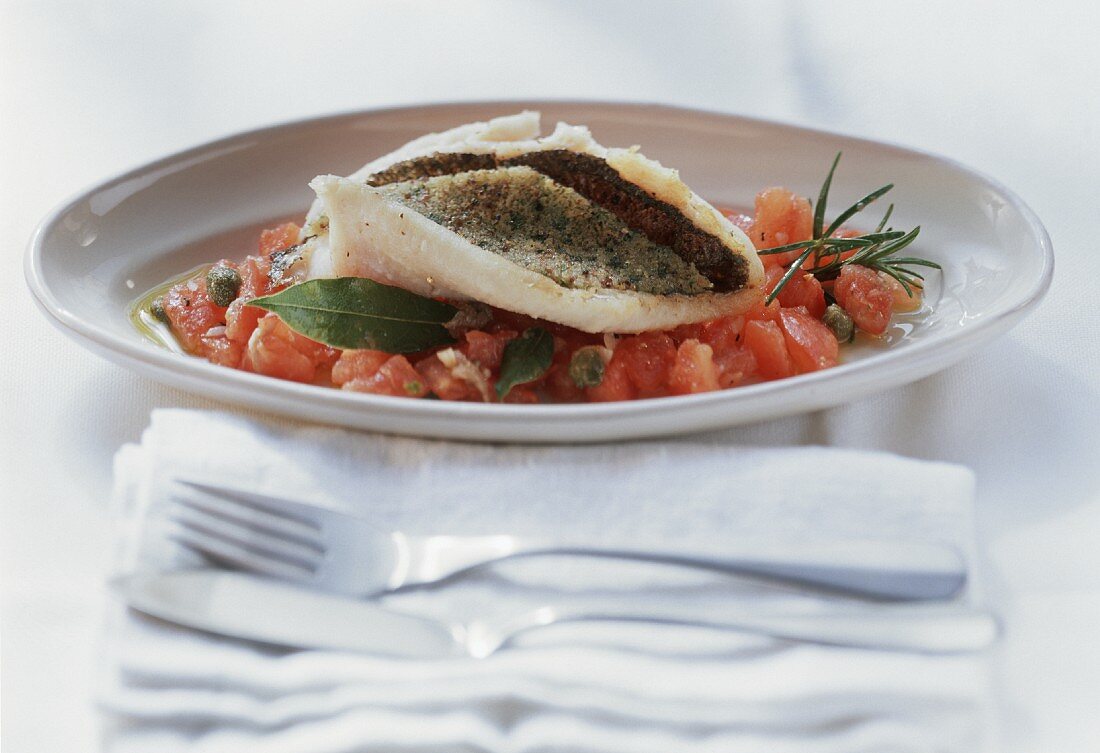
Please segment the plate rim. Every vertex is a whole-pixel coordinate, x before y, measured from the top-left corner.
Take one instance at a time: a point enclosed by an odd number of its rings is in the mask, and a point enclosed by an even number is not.
[[[919,157],[971,176],[1007,200],[1021,216],[1037,242],[1041,257],[1041,269],[1029,289],[1010,307],[959,330],[914,343],[881,365],[895,372],[918,367],[927,351],[964,349],[967,344],[991,331],[991,337],[1017,322],[1041,301],[1050,288],[1054,269],[1053,244],[1044,224],[1026,202],[1000,181],[951,158],[888,141],[724,111],[632,100],[554,98],[437,101],[348,110],[287,120],[214,138],[179,150],[102,179],[62,200],[39,221],[27,244],[24,260],[24,277],[36,303],[52,323],[72,338],[121,355],[131,362],[142,362],[156,372],[179,371],[180,355],[143,342],[123,338],[76,316],[52,293],[42,266],[43,239],[70,210],[96,193],[201,154],[284,132],[373,116],[423,110],[513,108],[537,109],[547,106],[661,110],[682,116],[705,117],[831,139]],[[388,415],[412,414],[415,418],[440,420],[490,418],[512,422],[606,418],[627,419],[635,415],[676,412],[690,406],[698,408],[714,403],[737,404],[799,388],[814,390],[827,388],[832,382],[867,368],[868,359],[794,377],[708,393],[605,403],[527,404],[468,403],[448,401],[429,401],[342,391],[310,384],[300,384],[226,368],[190,357],[184,369],[207,379],[215,387],[223,385],[234,389],[260,387],[285,400],[320,400],[327,408],[374,409]],[[647,431],[638,436],[649,436],[660,432]],[[220,399],[216,392],[206,397]],[[868,358],[878,362],[878,354]]]

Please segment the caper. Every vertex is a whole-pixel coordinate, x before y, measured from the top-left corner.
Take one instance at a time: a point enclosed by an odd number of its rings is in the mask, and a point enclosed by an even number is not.
[[[211,267],[206,276],[207,291],[214,304],[221,307],[227,307],[237,298],[241,285],[241,277],[238,271],[230,267],[220,264]]]
[[[602,383],[606,365],[601,350],[598,346],[584,346],[573,353],[569,367],[569,375],[578,388],[594,387]]]
[[[171,324],[170,319],[164,305],[164,301],[163,297],[158,297],[152,301],[149,307],[149,311],[153,318],[162,323],[167,324]]]
[[[824,324],[834,333],[840,343],[849,343],[853,341],[855,336],[855,328],[854,323],[851,317],[842,307],[837,304],[832,304],[827,307],[822,319]]]

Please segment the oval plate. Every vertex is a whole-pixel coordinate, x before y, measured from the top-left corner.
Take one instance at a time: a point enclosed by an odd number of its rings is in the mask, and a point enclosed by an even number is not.
[[[53,322],[82,344],[112,360],[166,384],[225,401],[309,420],[394,433],[473,440],[564,442],[609,440],[700,431],[829,407],[926,376],[945,367],[1022,320],[1047,291],[1054,266],[1049,235],[1033,212],[1007,188],[952,161],[896,146],[742,117],[655,105],[590,102],[493,102],[431,105],[369,111],[294,122],[233,136],[170,156],[95,186],[45,217],[30,242],[24,270],[34,297]],[[814,197],[836,151],[845,152],[830,194],[834,213],[878,186],[892,181],[895,227],[923,226],[913,253],[942,263],[945,272],[930,279],[923,311],[897,318],[884,342],[858,343],[845,350],[843,365],[821,372],[714,393],[607,404],[559,405],[472,404],[375,396],[288,382],[226,368],[161,349],[135,331],[127,310],[138,295],[186,269],[224,257],[237,259],[254,249],[259,230],[287,218],[300,220],[314,197],[306,183],[319,173],[349,174],[370,160],[422,134],[525,109],[541,109],[545,130],[558,120],[588,125],[601,143],[616,146],[640,144],[645,154],[679,169],[687,185],[717,204],[749,206],[759,188],[781,185]],[[883,208],[875,207],[860,224],[873,228]]]

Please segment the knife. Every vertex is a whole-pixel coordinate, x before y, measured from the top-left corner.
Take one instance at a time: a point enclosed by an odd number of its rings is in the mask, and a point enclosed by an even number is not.
[[[791,613],[736,605],[702,614],[669,600],[643,601],[635,597],[590,599],[533,610],[504,619],[452,624],[398,612],[375,603],[309,590],[283,582],[232,571],[201,569],[130,575],[112,583],[131,608],[160,619],[206,632],[270,644],[299,648],[341,650],[422,659],[468,656],[486,657],[520,633],[561,621],[606,620],[688,625],[759,634],[795,641],[864,648],[929,653],[956,653],[983,650],[999,636],[999,622],[988,612],[963,606],[844,605],[813,613]]]
[[[440,622],[393,611],[375,604],[289,585],[284,582],[226,570],[198,569],[126,576],[111,583],[132,609],[169,622],[210,633],[287,647],[354,651],[405,657],[432,658],[455,657],[466,653],[452,629]]]

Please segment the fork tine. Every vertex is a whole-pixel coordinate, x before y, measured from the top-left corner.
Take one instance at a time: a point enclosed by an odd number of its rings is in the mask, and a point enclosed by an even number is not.
[[[254,553],[240,547],[210,536],[198,530],[179,524],[174,532],[168,534],[168,538],[199,554],[240,569],[264,575],[277,577],[298,582],[309,581],[310,572],[299,566]]]
[[[241,525],[226,518],[187,506],[176,505],[169,515],[172,521],[189,530],[250,552],[255,555],[288,562],[312,572],[320,562],[323,552],[309,547]]]
[[[199,489],[186,490],[173,489],[169,496],[174,503],[209,514],[215,517],[269,534],[276,537],[293,541],[322,553],[324,548],[318,529],[283,516],[262,511],[251,505],[243,504],[231,497],[215,495]]]
[[[309,505],[253,492],[223,488],[188,479],[176,479],[177,483],[194,489],[221,500],[225,500],[272,516],[277,516],[289,523],[296,523],[315,533],[320,531],[321,527],[317,521],[321,511]]]
[[[168,533],[168,538],[192,551],[222,563],[253,573],[291,580],[298,583],[308,583],[311,575],[305,567],[249,551],[240,546],[223,541],[196,529],[186,527],[183,523],[178,523],[174,531]]]

